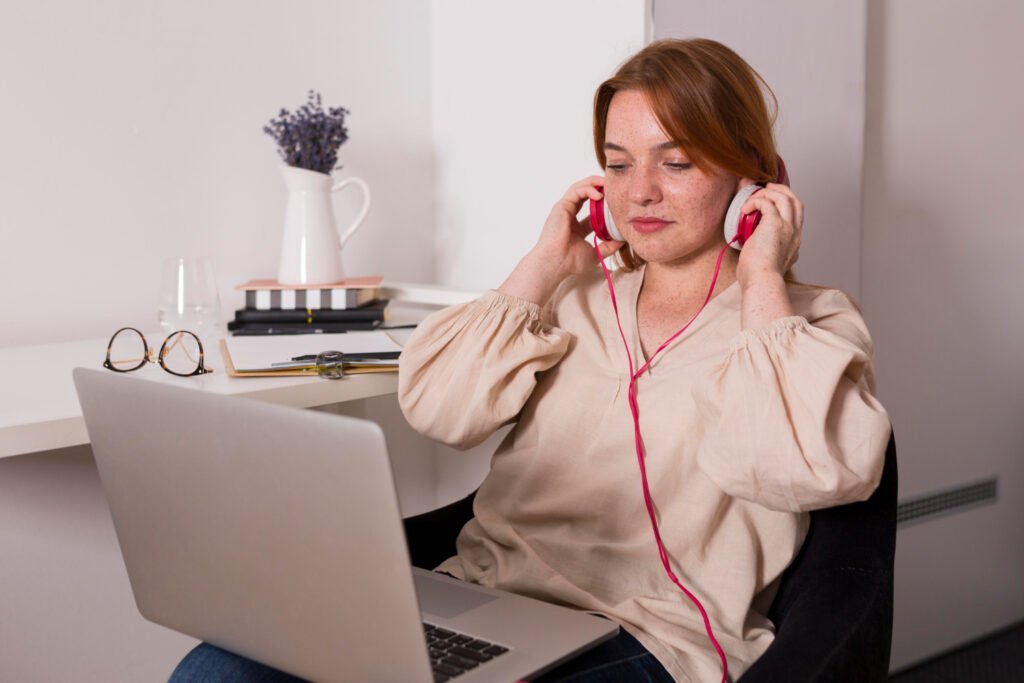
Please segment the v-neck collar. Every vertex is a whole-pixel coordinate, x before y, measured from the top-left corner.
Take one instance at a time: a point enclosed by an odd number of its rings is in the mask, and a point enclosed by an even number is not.
[[[623,329],[630,347],[635,371],[647,363],[648,359],[640,341],[638,315],[639,296],[646,273],[646,263],[634,271],[625,275],[622,279],[622,294],[618,296],[620,303],[619,311]],[[724,307],[738,310],[740,293],[738,279],[711,298],[703,309],[685,332],[671,342],[655,359],[650,369],[660,365],[678,345],[697,334],[716,318],[716,313]]]

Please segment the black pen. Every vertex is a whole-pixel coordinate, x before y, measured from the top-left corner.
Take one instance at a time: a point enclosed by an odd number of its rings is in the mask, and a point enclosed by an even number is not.
[[[342,354],[342,358],[343,362],[356,362],[372,360],[391,360],[398,359],[401,351],[389,351],[387,352],[371,352],[355,354]],[[316,361],[318,354],[310,354],[291,358],[291,361]]]

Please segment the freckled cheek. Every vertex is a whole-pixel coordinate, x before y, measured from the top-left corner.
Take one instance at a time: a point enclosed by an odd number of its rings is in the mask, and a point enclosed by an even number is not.
[[[687,193],[689,194],[673,197],[672,202],[677,219],[694,227],[720,222],[725,210],[724,206],[718,197],[711,193],[703,194]]]
[[[619,184],[606,181],[604,192],[605,201],[612,212],[613,218],[617,223],[623,222],[627,219],[628,201],[625,188]]]

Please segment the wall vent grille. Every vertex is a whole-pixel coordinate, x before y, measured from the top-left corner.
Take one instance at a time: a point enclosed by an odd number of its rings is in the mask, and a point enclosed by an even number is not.
[[[929,520],[934,517],[959,512],[982,505],[993,503],[997,500],[998,477],[993,478],[910,499],[899,503],[897,510],[897,525],[902,526]]]

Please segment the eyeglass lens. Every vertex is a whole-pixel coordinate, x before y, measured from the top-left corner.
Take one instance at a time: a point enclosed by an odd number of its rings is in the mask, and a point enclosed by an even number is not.
[[[186,331],[179,331],[168,336],[163,345],[160,352],[161,363],[166,370],[174,374],[188,376],[194,374],[199,370],[201,356],[199,340],[194,334]]]
[[[145,341],[141,334],[134,330],[126,328],[118,331],[111,340],[108,355],[108,360],[113,369],[121,372],[125,372],[141,368],[147,361],[147,350]]]

